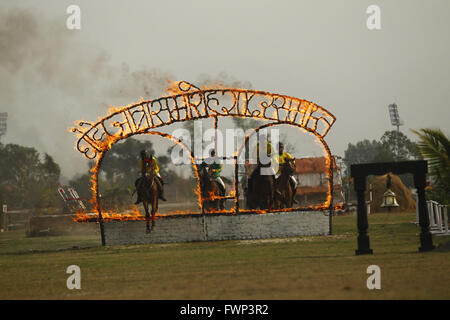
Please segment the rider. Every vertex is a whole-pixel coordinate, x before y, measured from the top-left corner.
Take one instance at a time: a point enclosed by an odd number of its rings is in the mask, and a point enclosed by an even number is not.
[[[265,134],[261,133],[260,135],[260,139],[264,146],[264,142],[266,145],[266,152],[265,157],[270,159],[272,156],[272,146],[270,142]],[[258,141],[257,144],[256,149],[256,153],[258,161],[257,161],[259,165],[261,163],[260,154],[260,141]],[[269,165],[270,163],[269,164],[265,163],[263,164],[265,165]]]
[[[140,153],[141,158],[139,162],[142,177],[138,179],[135,183],[136,187],[141,184],[142,179],[146,177],[146,174],[150,173],[154,173],[156,179],[155,180],[157,184],[159,192],[159,198],[165,201],[163,185],[165,184],[159,172],[160,169],[156,158],[152,154],[148,155],[146,151],[142,150]],[[138,191],[138,198],[135,204],[139,204],[142,201],[140,193]]]
[[[274,157],[276,162],[280,165],[278,167],[278,171],[276,175],[277,180],[281,173],[281,165],[285,164],[287,160],[288,161],[293,159],[292,155],[287,152],[284,152],[284,144],[280,142],[279,145],[279,154]],[[293,190],[296,190],[297,185],[297,181],[293,175],[291,175],[289,181]],[[295,191],[294,194],[295,196]]]
[[[256,169],[260,169],[260,167],[271,167],[272,147],[272,146],[266,135],[264,133],[260,133],[259,135],[259,139],[256,146],[256,153],[257,163],[256,168],[252,170],[250,176],[247,180],[247,190],[251,190],[252,186],[252,182],[254,177],[257,173]],[[266,145],[266,154],[264,155],[266,159],[266,161],[269,160],[268,163],[262,163],[263,158],[262,160],[260,157],[260,142],[261,141],[263,146]],[[274,184],[275,182],[275,174],[274,169],[270,168],[273,172],[272,176],[274,180]]]
[[[201,169],[205,167],[212,171],[210,172],[212,173],[211,178],[215,181],[216,181],[219,187],[221,195],[224,196],[226,192],[225,185],[220,175],[222,170],[222,165],[221,161],[217,156],[216,158],[216,153],[214,149],[211,149],[210,153],[210,157],[206,159],[201,163],[200,168]]]

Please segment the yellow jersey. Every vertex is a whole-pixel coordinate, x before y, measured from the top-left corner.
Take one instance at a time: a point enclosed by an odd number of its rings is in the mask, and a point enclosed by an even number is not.
[[[287,160],[291,160],[294,158],[289,153],[285,152],[284,151],[281,155],[279,154],[274,157],[275,161],[280,165],[284,164]],[[280,174],[281,172],[281,167],[279,166],[277,174]]]
[[[288,154],[290,153],[284,152],[280,155],[276,155],[275,158],[275,159],[279,164],[283,164],[287,161],[285,160],[291,160],[293,159],[292,155]]]
[[[159,166],[157,161],[155,157],[153,155],[152,158],[147,158],[143,160],[141,158],[139,165],[140,163],[140,169],[142,173],[144,169],[144,164],[146,165],[146,169],[148,173],[149,172],[159,173]]]

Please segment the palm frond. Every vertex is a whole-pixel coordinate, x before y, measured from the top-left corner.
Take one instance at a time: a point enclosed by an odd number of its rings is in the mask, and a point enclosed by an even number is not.
[[[444,177],[448,177],[450,169],[450,141],[440,129],[432,129],[427,128],[423,129],[420,129],[420,131],[412,130],[420,139],[417,144],[418,148],[424,159],[428,160],[428,165],[430,170],[430,174],[435,175],[439,181]]]

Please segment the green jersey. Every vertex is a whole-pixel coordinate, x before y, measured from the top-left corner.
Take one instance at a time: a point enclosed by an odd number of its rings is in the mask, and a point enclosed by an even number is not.
[[[200,167],[209,167],[212,172],[212,178],[216,179],[216,178],[220,177],[220,175],[222,168],[222,164],[219,159],[215,158],[210,158],[208,161],[208,162],[203,161]],[[209,162],[210,164],[207,163]]]

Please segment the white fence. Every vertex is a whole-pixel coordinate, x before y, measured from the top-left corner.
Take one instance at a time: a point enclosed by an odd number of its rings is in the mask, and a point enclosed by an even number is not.
[[[450,235],[448,223],[447,205],[442,205],[437,202],[432,200],[427,200],[427,206],[430,223],[430,232],[433,234]],[[419,224],[419,219],[418,206],[416,202],[416,223]]]

